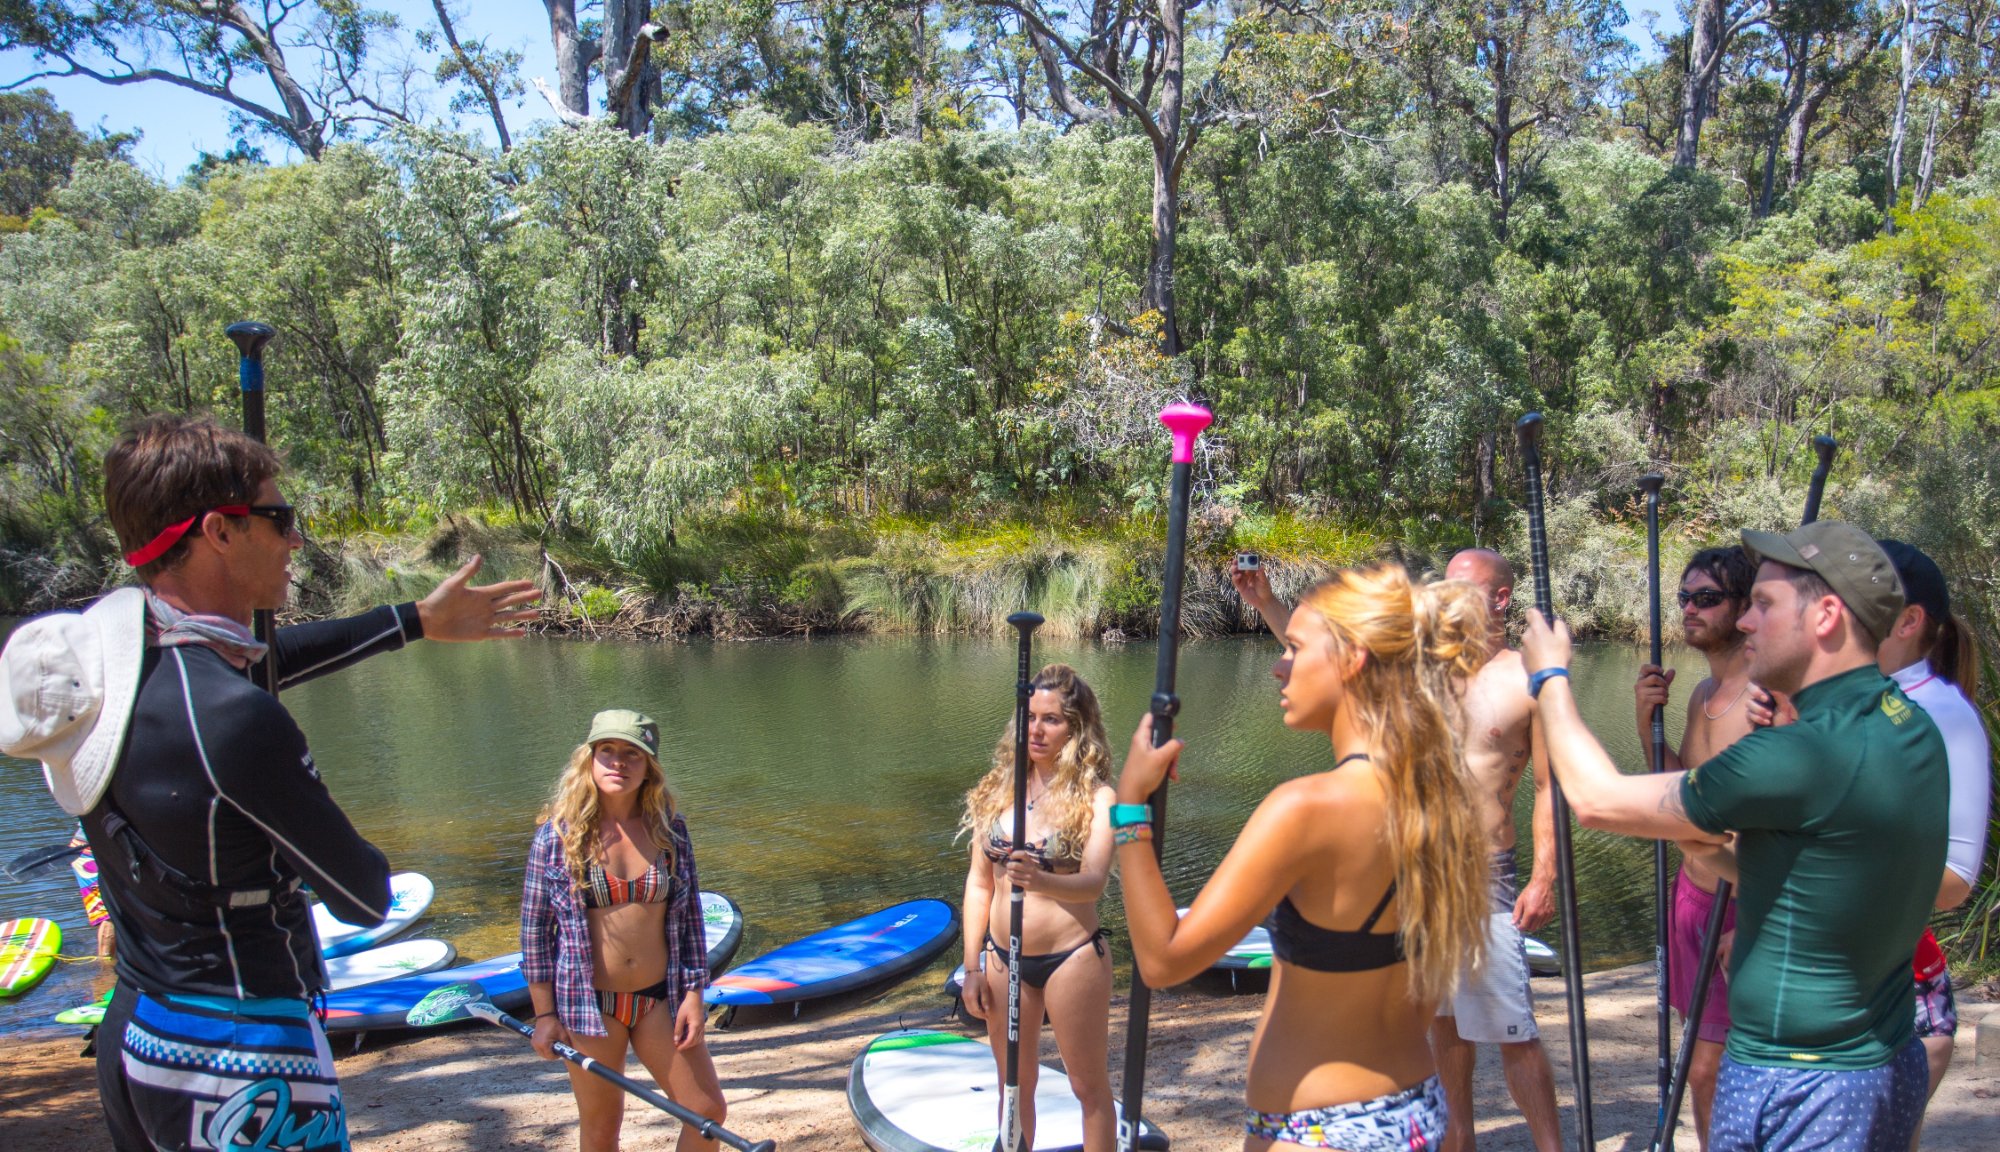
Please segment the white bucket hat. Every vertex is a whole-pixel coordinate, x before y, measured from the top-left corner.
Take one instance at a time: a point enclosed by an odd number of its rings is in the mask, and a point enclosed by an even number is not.
[[[29,620],[14,632],[0,657],[0,752],[41,761],[51,793],[66,812],[78,817],[93,809],[109,784],[135,703],[144,649],[144,591],[128,587],[109,594],[82,613],[56,613]]]

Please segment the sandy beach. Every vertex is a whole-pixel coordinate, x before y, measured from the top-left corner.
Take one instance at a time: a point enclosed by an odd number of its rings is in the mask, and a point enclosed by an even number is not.
[[[437,1150],[573,1148],[575,1114],[562,1067],[538,1060],[523,1041],[498,1029],[473,1025],[430,1035],[370,1038],[358,1053],[336,1044],[354,1146],[360,1149]],[[736,1131],[795,1150],[863,1150],[844,1097],[848,1067],[872,1036],[900,1027],[960,1028],[942,997],[911,996],[907,983],[899,989],[817,1005],[795,1020],[785,1013],[740,1014],[730,1028],[709,1033]],[[1238,1149],[1242,1071],[1262,995],[1238,994],[1206,979],[1154,996],[1146,1113],[1187,1152]],[[1586,979],[1596,1145],[1605,1152],[1633,1152],[1646,1146],[1655,1114],[1653,1000],[1650,965],[1593,974]],[[87,1062],[78,1059],[79,1040],[43,1038],[5,1041],[6,1071],[0,1078],[0,1142],[9,1152],[93,1152],[107,1148]],[[1976,1063],[1973,1025],[1991,1012],[1989,1031],[2000,1031],[2000,1013],[1987,989],[1961,992],[1961,1034],[1955,1065],[1930,1110],[1923,1146],[1941,1152],[1991,1152],[2000,1142],[2000,1052]],[[1497,1053],[1483,1051],[1477,1087],[1480,1147],[1511,1150],[1531,1146],[1502,1084]],[[1557,1076],[1567,1135],[1574,1131],[1562,982],[1537,979],[1538,1013]],[[624,1147],[635,1150],[671,1150],[677,1124],[635,1101],[628,1109]],[[1117,1079],[1125,1004],[1121,996],[1113,1003],[1114,1075]],[[1691,1152],[1697,1145],[1684,1123],[1676,1147]],[[1054,1063],[1053,1040],[1044,1035],[1043,1062]],[[938,987],[929,972],[910,983]]]

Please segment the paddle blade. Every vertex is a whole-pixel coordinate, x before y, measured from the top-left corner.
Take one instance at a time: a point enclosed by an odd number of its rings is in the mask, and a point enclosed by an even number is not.
[[[0,872],[12,879],[21,880],[58,869],[83,850],[81,845],[62,845],[34,850],[17,857],[0,866]]]
[[[477,1010],[482,1007],[490,1011],[495,1011],[483,987],[476,982],[464,982],[443,987],[431,992],[410,1009],[406,1016],[407,1023],[414,1027],[428,1027],[475,1016],[485,1017]]]

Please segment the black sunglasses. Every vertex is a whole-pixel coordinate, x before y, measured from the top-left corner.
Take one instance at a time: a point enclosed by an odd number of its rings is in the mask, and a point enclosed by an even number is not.
[[[262,517],[271,520],[280,536],[289,536],[297,526],[298,516],[296,507],[288,504],[269,504],[267,505],[240,505],[216,510],[230,514],[249,515]]]
[[[1716,589],[1700,589],[1692,592],[1684,590],[1677,591],[1676,596],[1679,605],[1684,608],[1692,604],[1701,609],[1712,609],[1726,602],[1730,598],[1723,592]]]

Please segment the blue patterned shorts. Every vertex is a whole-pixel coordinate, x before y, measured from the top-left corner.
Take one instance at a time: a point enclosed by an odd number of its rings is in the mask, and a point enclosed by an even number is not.
[[[1423,1152],[1441,1145],[1446,1126],[1446,1106],[1440,1080],[1435,1075],[1410,1089],[1364,1101],[1286,1113],[1247,1112],[1245,1132],[1252,1137],[1309,1148],[1332,1148],[1355,1152]]]
[[[305,1002],[288,1000],[230,1000],[189,996],[140,995],[117,1041],[123,1099],[116,1101],[124,1125],[156,1147],[197,1150],[251,1147],[286,1152],[347,1152],[349,1143],[332,1055],[320,1025]]]
[[[1764,1149],[1782,1149],[1786,1152],[1907,1152],[1925,1108],[1928,1073],[1923,1045],[1913,1039],[1882,1067],[1851,1071],[1753,1066],[1739,1063],[1724,1054],[1715,1095],[1709,1143],[1709,1152],[1759,1152]]]

